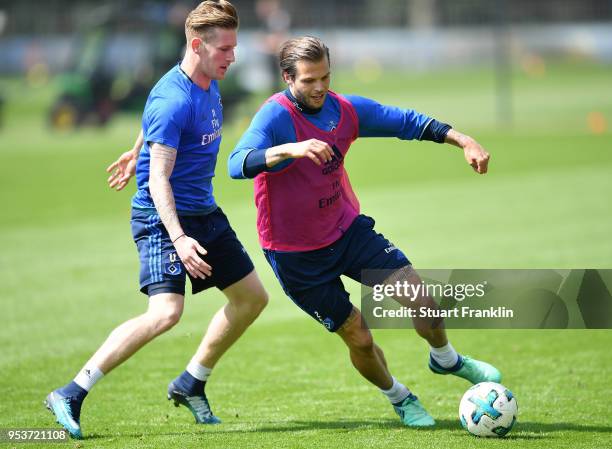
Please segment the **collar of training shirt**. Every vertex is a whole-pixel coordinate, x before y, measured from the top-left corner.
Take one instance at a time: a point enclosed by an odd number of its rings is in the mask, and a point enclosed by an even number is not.
[[[178,69],[184,77],[185,76],[192,84],[193,82],[193,81],[189,75],[180,67],[181,61],[179,61],[178,65]]]

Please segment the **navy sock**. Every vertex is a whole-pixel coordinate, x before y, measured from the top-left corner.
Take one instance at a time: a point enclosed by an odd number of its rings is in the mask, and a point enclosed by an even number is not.
[[[68,384],[60,388],[56,391],[63,396],[69,398],[70,402],[70,412],[73,418],[80,424],[80,415],[82,404],[84,400],[88,393],[89,392],[73,381]]]
[[[453,367],[447,368],[445,368],[438,364],[432,356],[430,354],[430,364],[439,369],[442,370],[449,372],[454,372],[459,370],[463,365],[463,360],[462,356],[458,353],[458,359],[456,363]]]
[[[89,392],[83,388],[73,381],[68,384],[58,389],[58,392],[64,396],[69,397],[79,402],[82,402]]]
[[[185,371],[174,381],[176,386],[182,389],[190,395],[203,395],[206,382],[195,378],[189,372]]]
[[[418,399],[416,395],[415,395],[411,392],[408,396],[401,401],[396,403],[391,404],[398,407],[402,405],[406,400],[407,399],[413,400],[417,400]]]

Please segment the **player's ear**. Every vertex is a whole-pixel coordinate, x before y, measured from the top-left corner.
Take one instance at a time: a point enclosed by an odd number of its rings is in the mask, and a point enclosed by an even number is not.
[[[293,78],[288,72],[284,71],[283,70],[282,75],[283,79],[285,83],[289,85],[293,83]]]
[[[200,52],[200,48],[202,43],[202,39],[198,37],[192,37],[190,41],[190,47],[194,53],[198,54]]]

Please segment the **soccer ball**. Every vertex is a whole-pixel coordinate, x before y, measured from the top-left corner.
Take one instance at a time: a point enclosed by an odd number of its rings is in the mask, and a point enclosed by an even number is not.
[[[473,435],[485,437],[501,437],[507,434],[512,428],[516,420],[518,412],[517,402],[511,391],[499,383],[489,382],[481,382],[468,389],[462,398],[459,407],[459,416],[462,426]]]

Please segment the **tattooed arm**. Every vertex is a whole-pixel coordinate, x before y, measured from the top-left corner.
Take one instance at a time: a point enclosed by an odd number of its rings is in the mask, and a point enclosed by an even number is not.
[[[173,170],[177,153],[175,149],[159,143],[152,143],[150,151],[151,155],[150,164],[149,187],[150,193],[158,213],[176,249],[178,255],[188,272],[194,277],[204,278],[211,275],[211,267],[202,260],[200,256],[208,252],[194,239],[185,234],[179,220],[171,185],[169,180]]]
[[[150,193],[159,215],[169,234],[170,238],[173,242],[184,233],[179,221],[176,211],[175,201],[169,180],[174,167],[176,156],[176,149],[164,145],[153,142],[150,152],[151,153],[149,183]]]

